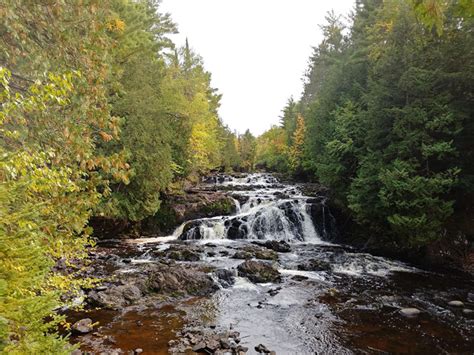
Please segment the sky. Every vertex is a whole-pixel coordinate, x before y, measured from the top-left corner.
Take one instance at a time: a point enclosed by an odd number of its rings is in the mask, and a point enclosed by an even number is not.
[[[159,11],[170,13],[180,33],[171,37],[177,45],[183,45],[187,36],[191,48],[203,57],[206,70],[212,73],[212,84],[223,96],[218,114],[232,130],[242,133],[248,128],[256,136],[278,123],[283,108],[290,97],[299,98],[303,88],[303,78],[312,50],[323,38],[319,25],[324,24],[327,11],[333,10],[338,14],[347,15],[354,6],[355,0],[167,0],[163,0]]]

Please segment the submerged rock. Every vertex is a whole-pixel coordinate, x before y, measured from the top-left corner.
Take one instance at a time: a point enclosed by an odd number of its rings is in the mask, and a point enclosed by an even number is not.
[[[271,265],[267,263],[258,261],[248,260],[238,266],[238,272],[239,276],[247,277],[251,281],[256,283],[277,282],[281,282],[281,276],[279,271]]]
[[[461,301],[457,300],[455,300],[448,302],[449,307],[450,306],[457,307],[463,307],[464,305],[465,304]]]

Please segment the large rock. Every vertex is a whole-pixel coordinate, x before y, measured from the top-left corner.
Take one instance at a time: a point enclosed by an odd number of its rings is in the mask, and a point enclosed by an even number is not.
[[[184,294],[200,296],[208,295],[218,289],[217,285],[215,284],[210,276],[197,267],[190,267],[185,265],[176,264],[165,267],[161,267],[155,270],[151,271],[148,281],[148,286],[151,291],[166,294]]]
[[[113,309],[121,309],[136,302],[142,297],[142,293],[139,287],[133,284],[127,285],[115,285],[111,286],[105,290],[101,291],[91,291],[88,296],[88,301],[91,305]]]
[[[256,283],[277,282],[281,281],[281,276],[278,270],[271,265],[267,263],[258,261],[248,260],[238,266],[238,272],[239,276],[247,277],[251,281]]]

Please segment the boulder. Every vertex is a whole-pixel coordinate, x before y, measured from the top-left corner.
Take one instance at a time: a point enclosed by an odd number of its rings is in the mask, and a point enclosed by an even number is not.
[[[165,294],[176,293],[200,296],[208,295],[218,289],[217,285],[215,284],[210,276],[197,267],[191,267],[179,264],[169,265],[170,266],[161,267],[155,270],[151,271],[148,281],[148,286],[151,291]]]
[[[277,282],[281,282],[281,276],[278,270],[271,265],[267,263],[258,261],[249,260],[244,262],[238,266],[238,272],[239,276],[247,277],[251,281],[256,283]]]

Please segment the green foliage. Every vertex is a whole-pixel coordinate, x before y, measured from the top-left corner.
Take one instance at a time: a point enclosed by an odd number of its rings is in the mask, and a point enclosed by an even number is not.
[[[253,170],[255,164],[256,152],[256,139],[248,129],[244,134],[240,135],[238,139],[238,149],[241,161],[241,168],[247,171]]]
[[[99,195],[90,185],[86,173],[57,147],[61,141],[52,142],[41,150],[28,148],[40,147],[35,144],[27,145],[26,140],[34,127],[28,125],[29,120],[39,120],[45,117],[53,118],[69,106],[73,96],[73,77],[69,75],[59,76],[49,75],[49,82],[33,84],[26,94],[13,93],[9,84],[10,73],[5,69],[0,69],[0,79],[3,89],[1,97],[3,103],[0,115],[0,133],[3,139],[0,148],[0,194],[1,198],[0,217],[0,316],[3,321],[0,330],[0,350],[10,353],[41,353],[45,352],[68,353],[67,342],[51,331],[61,319],[53,314],[53,310],[62,304],[59,297],[66,293],[73,294],[87,284],[87,280],[75,279],[75,272],[65,276],[51,272],[51,268],[60,257],[67,262],[86,257],[85,246],[89,245],[86,225],[91,209],[98,200]]]
[[[283,172],[287,172],[289,168],[289,156],[288,147],[286,141],[286,134],[284,128],[275,126],[272,127],[256,139],[256,166],[263,167],[271,171]]]
[[[333,190],[336,199],[370,235],[374,235],[401,247],[420,247],[440,238],[454,216],[464,213],[461,209],[474,194],[472,158],[474,127],[470,118],[473,114],[472,79],[473,65],[472,6],[463,1],[394,1],[362,0],[357,3],[350,30],[332,13],[327,16],[327,24],[321,27],[325,39],[314,49],[306,76],[304,92],[299,102],[290,101],[284,110],[281,128],[286,136],[290,158],[296,146],[296,118],[299,113],[303,114],[306,132],[303,142],[304,152],[300,166]],[[260,136],[257,151],[268,152],[266,139],[274,128]],[[269,162],[286,154],[273,151],[264,160]]]
[[[160,206],[160,192],[182,185],[179,181],[223,165],[229,168],[239,164],[234,135],[223,126],[217,115],[220,97],[210,85],[210,74],[204,70],[201,59],[187,47],[173,55],[174,45],[166,35],[177,31],[168,16],[157,12],[158,1],[149,0],[120,0],[65,2],[8,0],[0,4],[0,97],[0,279],[0,353],[70,353],[72,349],[56,332],[58,324],[63,321],[55,312],[83,288],[90,287],[93,281],[81,277],[91,243],[88,219],[95,214],[138,221],[157,212]],[[68,275],[63,275],[53,267],[60,260],[68,266]]]

